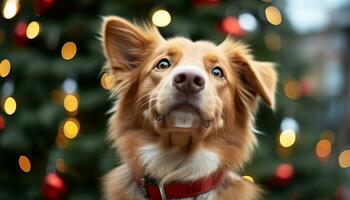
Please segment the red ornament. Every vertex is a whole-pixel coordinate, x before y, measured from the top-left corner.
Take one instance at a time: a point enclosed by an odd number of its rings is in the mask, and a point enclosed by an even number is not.
[[[29,41],[29,40],[26,35],[27,23],[22,21],[18,22],[15,28],[15,33],[14,37],[15,43],[16,45],[21,46],[26,45]]]
[[[36,0],[34,1],[33,2],[33,8],[36,14],[40,16],[44,14],[54,5],[55,1],[56,0]]]
[[[220,0],[192,0],[192,4],[195,6],[208,5],[216,5],[220,3],[222,1]]]
[[[229,16],[228,16],[224,18],[220,25],[220,30],[225,34],[231,35],[233,36],[240,37],[244,36],[245,32],[240,25],[238,20],[237,17]]]
[[[66,197],[67,190],[66,192],[66,187],[62,179],[57,174],[53,173],[49,173],[45,178],[44,180],[43,193],[43,197],[44,195],[45,199],[52,200],[57,200],[64,199],[65,195]]]
[[[2,131],[5,127],[5,121],[3,116],[1,114],[0,117],[0,131]]]

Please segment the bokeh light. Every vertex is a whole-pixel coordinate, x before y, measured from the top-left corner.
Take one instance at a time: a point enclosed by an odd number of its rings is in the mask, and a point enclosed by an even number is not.
[[[244,35],[245,32],[244,31],[240,25],[239,21],[236,17],[232,16],[226,16],[222,22],[222,28],[225,33],[230,34],[236,36],[240,36]]]
[[[63,126],[63,132],[65,136],[69,139],[73,139],[74,138],[78,135],[79,129],[80,129],[78,120],[77,120],[74,118],[68,118],[70,119],[66,120]]]
[[[29,171],[30,173],[31,168],[31,164],[29,158],[23,155],[21,155],[18,160],[18,163],[21,170],[28,173]]]
[[[256,19],[253,14],[247,13],[243,13],[239,16],[238,21],[239,19],[239,25],[246,31],[250,32],[254,32],[257,28],[258,24]]]
[[[4,102],[3,108],[6,114],[11,115],[15,113],[17,105],[16,106],[16,102],[14,98],[12,97],[7,97]]]
[[[279,9],[273,6],[270,6],[266,8],[265,11],[266,18],[270,24],[274,25],[278,25],[281,24],[282,20],[282,16],[280,11],[279,10]]]
[[[254,181],[253,177],[247,175],[242,177],[244,178],[244,179],[252,183],[254,183]]]
[[[4,18],[9,19],[13,18],[18,12],[20,7],[19,1],[17,0],[8,0],[6,1],[5,1],[3,9],[3,14]]]
[[[330,141],[326,139],[323,139],[321,140],[317,143],[315,151],[318,158],[323,159],[327,158],[330,154],[332,149],[332,145]]]
[[[77,47],[75,43],[73,42],[66,42],[63,46],[61,50],[61,54],[63,59],[67,60],[71,60],[75,56],[77,51]]]
[[[294,100],[298,100],[300,98],[301,94],[299,84],[297,81],[291,80],[289,82],[288,80],[284,87],[284,92],[286,96],[290,99]]]
[[[101,78],[101,84],[103,88],[107,90],[111,90],[113,87],[114,86],[113,81],[113,75],[108,73],[104,73]]]
[[[290,129],[287,129],[283,131],[282,132],[279,136],[279,142],[282,147],[290,147],[295,143],[296,139],[296,135],[294,131]]]
[[[67,94],[69,95],[66,95],[63,102],[64,106],[65,109],[69,112],[73,112],[77,110],[78,108],[79,103],[78,98],[76,95],[72,94]]]
[[[11,64],[9,60],[7,59],[5,59],[1,61],[0,64],[0,76],[4,78],[4,77],[8,76],[8,75],[10,72],[11,68]]]
[[[288,164],[284,163],[286,164],[281,164],[277,166],[275,173],[276,177],[281,178],[279,179],[287,180],[292,178],[294,174],[294,167],[290,164]]]
[[[342,168],[349,168],[350,166],[350,150],[345,150],[340,153],[338,161],[339,161],[339,166]]]
[[[159,9],[161,10],[157,10],[153,13],[152,18],[152,23],[156,26],[160,27],[164,27],[170,24],[171,20],[171,16],[169,12],[163,9]]]
[[[265,36],[264,40],[267,48],[272,51],[279,51],[281,49],[282,45],[282,41],[280,35],[279,35],[275,33],[267,33]]]
[[[32,39],[33,39],[39,35],[40,31],[40,26],[38,22],[34,21],[30,23],[29,23],[28,27],[27,25],[26,34],[27,38]]]

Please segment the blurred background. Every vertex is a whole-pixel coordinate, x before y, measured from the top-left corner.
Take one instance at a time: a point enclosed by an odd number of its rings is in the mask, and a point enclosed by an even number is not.
[[[258,136],[260,144],[251,161],[240,174],[248,180],[263,186],[266,190],[265,199],[274,200],[286,199],[291,200],[350,200],[350,4],[349,0],[288,0],[284,1],[270,0],[157,0],[73,0],[69,1],[53,0],[2,0],[0,23],[0,94],[1,100],[0,123],[0,200],[22,199],[79,199],[92,200],[101,198],[100,178],[119,163],[118,156],[106,140],[107,111],[111,106],[109,91],[111,87],[111,75],[100,73],[105,61],[98,38],[101,25],[101,17],[107,15],[117,15],[138,21],[151,21],[165,37],[180,35],[196,40],[202,39],[220,42],[229,34],[250,44],[257,59],[276,62],[280,77],[278,88],[276,112],[272,112],[263,103],[257,116],[257,127],[261,132]]]

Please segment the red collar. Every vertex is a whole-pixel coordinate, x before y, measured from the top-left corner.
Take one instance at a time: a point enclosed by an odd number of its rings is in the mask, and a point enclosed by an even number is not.
[[[195,197],[204,194],[217,187],[225,175],[225,172],[222,170],[218,170],[209,176],[200,179],[193,182],[175,182],[167,184],[162,186],[158,184],[156,179],[149,177],[137,178],[136,181],[139,187],[143,191],[144,196],[152,200],[164,200],[169,199],[188,198]]]

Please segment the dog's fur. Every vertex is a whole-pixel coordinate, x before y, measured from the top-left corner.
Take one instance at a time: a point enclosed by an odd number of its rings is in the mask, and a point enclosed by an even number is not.
[[[167,40],[163,38],[155,27],[148,25],[136,25],[118,17],[105,17],[102,32],[102,40],[107,62],[105,69],[114,76],[112,95],[117,98],[109,124],[109,136],[122,159],[122,165],[114,169],[104,177],[104,198],[110,200],[145,200],[132,177],[150,175],[160,180],[164,184],[174,181],[193,181],[211,174],[220,168],[228,172],[218,187],[196,199],[237,200],[251,200],[258,199],[260,195],[260,189],[254,185],[235,174],[249,158],[253,148],[256,143],[256,138],[253,132],[254,115],[259,97],[270,107],[274,108],[277,76],[272,63],[255,61],[248,47],[242,43],[228,38],[218,45],[205,41],[198,41],[194,42],[186,38],[176,37]],[[171,83],[176,73],[187,70],[201,75],[205,81],[205,87],[198,94],[183,97]],[[171,114],[179,101],[191,104],[196,110],[194,121],[191,128],[175,128],[170,125],[175,123]],[[167,58],[172,66],[164,70],[155,67],[162,58]],[[216,77],[210,71],[216,66],[221,66],[224,78]],[[209,127],[204,127],[203,122],[210,123]]]

